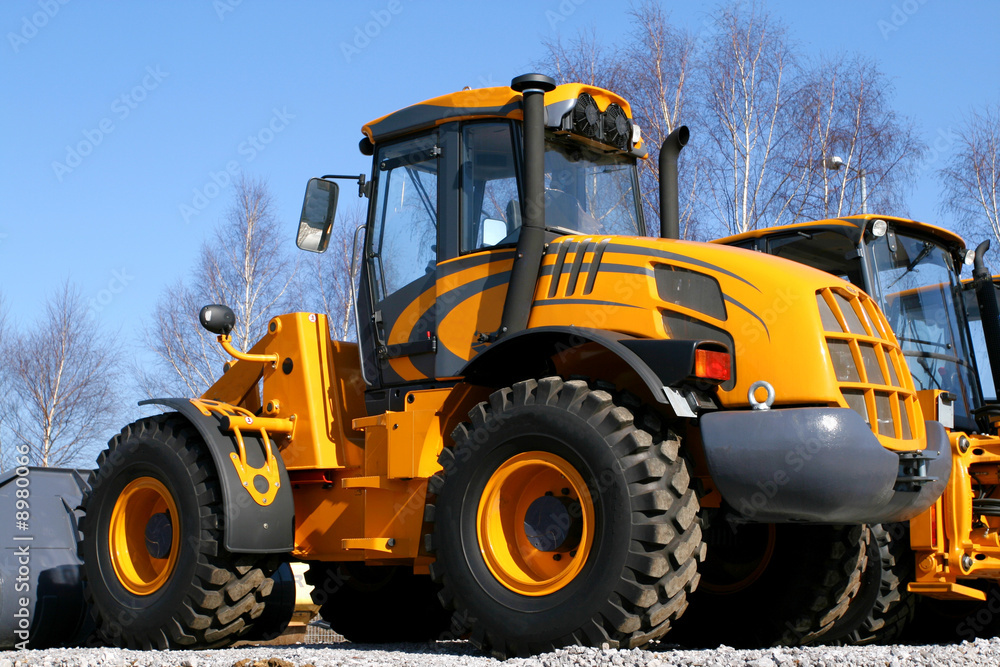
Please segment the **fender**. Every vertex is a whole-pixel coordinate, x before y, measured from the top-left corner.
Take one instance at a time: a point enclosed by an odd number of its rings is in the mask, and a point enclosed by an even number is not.
[[[677,406],[677,393],[667,390],[693,377],[695,350],[705,348],[729,352],[727,346],[717,340],[641,339],[624,334],[580,327],[550,326],[523,330],[497,341],[466,364],[459,373],[466,381],[496,386],[504,386],[523,379],[551,373],[550,359],[561,352],[589,343],[598,344],[628,365],[642,381],[659,403],[669,406],[677,416],[696,416],[692,414],[682,414],[685,406]],[[712,404],[711,399],[706,399],[706,404]]]
[[[277,462],[280,486],[271,505],[259,505],[244,488],[229,455],[237,450],[233,438],[222,426],[221,417],[204,415],[189,399],[171,398],[157,398],[141,401],[139,405],[162,405],[175,410],[192,424],[201,436],[211,454],[220,481],[224,511],[223,544],[228,551],[235,553],[280,553],[292,551],[294,544],[294,507],[289,477],[282,459],[275,446],[274,453]],[[256,467],[264,464],[263,441],[258,437],[244,432],[248,463]]]

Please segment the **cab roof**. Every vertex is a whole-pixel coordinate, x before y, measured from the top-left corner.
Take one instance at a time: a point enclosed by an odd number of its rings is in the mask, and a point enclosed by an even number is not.
[[[893,216],[868,214],[831,219],[805,222],[782,226],[752,230],[744,233],[714,240],[713,243],[730,244],[749,239],[757,239],[773,235],[780,232],[821,228],[839,227],[841,232],[858,241],[871,220],[882,219],[895,226],[935,237],[948,246],[962,248],[966,247],[965,241],[957,234],[949,230],[930,224]]]
[[[398,136],[404,135],[452,121],[483,118],[522,119],[521,94],[508,87],[490,87],[477,89],[467,89],[430,99],[404,108],[376,119],[364,125],[361,130],[373,144]],[[615,103],[623,109],[631,121],[632,113],[629,103],[616,94],[598,87],[576,83],[559,85],[552,91],[545,94],[547,127],[557,125],[562,116],[574,106],[577,98],[584,93],[591,95],[596,101],[600,110],[605,111],[610,104]]]

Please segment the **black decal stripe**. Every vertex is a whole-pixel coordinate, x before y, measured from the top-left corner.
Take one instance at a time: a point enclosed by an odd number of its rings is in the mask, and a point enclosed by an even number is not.
[[[583,292],[584,296],[592,293],[598,272],[600,268],[603,254],[610,240],[606,239],[599,242],[595,248],[593,257],[589,268],[587,280]]]
[[[514,249],[503,249],[474,255],[470,255],[445,262],[437,266],[437,277],[440,278],[446,277],[473,267],[479,266],[490,263],[513,259]]]
[[[768,337],[768,340],[770,340],[769,330],[765,322],[758,315],[748,308],[728,295],[724,295],[725,301],[731,303],[749,314],[760,322],[764,329]]]
[[[621,244],[609,244],[608,250],[625,254],[645,256],[676,261],[709,269],[729,276],[743,282],[759,292],[761,291],[755,285],[744,278],[728,270],[713,264],[685,256],[680,254]]]
[[[621,264],[602,263],[600,267],[602,273],[615,273],[654,276],[653,270],[649,267]],[[542,266],[540,275],[544,276],[553,274],[554,269],[553,265]],[[581,272],[585,271],[589,271],[592,263],[584,262],[581,266]]]
[[[533,306],[562,305],[602,305],[619,307],[634,308],[642,309],[644,307],[635,305],[618,302],[614,302],[599,300],[562,298],[560,299],[551,299],[537,300],[533,302]]]
[[[494,287],[507,284],[510,276],[510,270],[480,278],[460,285],[439,295],[435,305],[436,322],[440,323],[462,302],[478,294]],[[410,335],[411,341],[415,335],[426,334],[415,328]]]
[[[572,296],[575,291],[582,263],[584,258],[590,247],[591,243],[587,242],[579,244],[577,248],[575,257],[571,269],[565,294],[567,296]]]
[[[543,275],[545,275],[544,269],[549,269],[548,274],[552,276],[548,297],[554,297],[557,293],[565,258],[571,244],[570,243],[559,244],[559,246],[554,264],[543,268]]]

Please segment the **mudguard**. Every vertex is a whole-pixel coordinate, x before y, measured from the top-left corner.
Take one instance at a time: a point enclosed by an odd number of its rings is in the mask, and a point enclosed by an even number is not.
[[[222,420],[218,415],[206,416],[188,399],[170,398],[157,398],[140,402],[140,405],[162,405],[175,410],[190,422],[203,438],[215,464],[222,488],[224,509],[223,544],[228,551],[235,553],[281,553],[291,551],[294,545],[294,506],[290,482],[284,463],[272,440],[281,485],[271,505],[259,505],[245,489],[229,456],[237,450],[234,440],[222,424]],[[263,466],[265,460],[264,445],[260,437],[244,431],[243,437],[247,453],[247,463],[255,467]]]
[[[727,350],[726,346],[716,341],[665,339],[641,339],[608,331],[576,327],[551,326],[527,329],[500,339],[468,362],[458,374],[471,382],[499,386],[504,386],[529,377],[536,377],[553,372],[547,366],[551,358],[563,352],[588,343],[598,344],[628,365],[648,388],[657,401],[668,406],[676,412],[675,405],[666,389],[690,379],[694,368],[695,349],[706,346],[719,350]]]

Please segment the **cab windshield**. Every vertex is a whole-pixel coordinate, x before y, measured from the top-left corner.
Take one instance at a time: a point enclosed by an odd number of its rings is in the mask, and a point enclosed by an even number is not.
[[[899,341],[918,390],[933,389],[948,391],[956,396],[955,409],[956,420],[970,416],[972,410],[982,403],[968,341],[964,305],[951,254],[945,248],[930,240],[908,236],[896,232],[872,239],[868,244],[873,276],[872,280],[877,283],[882,308]]]

